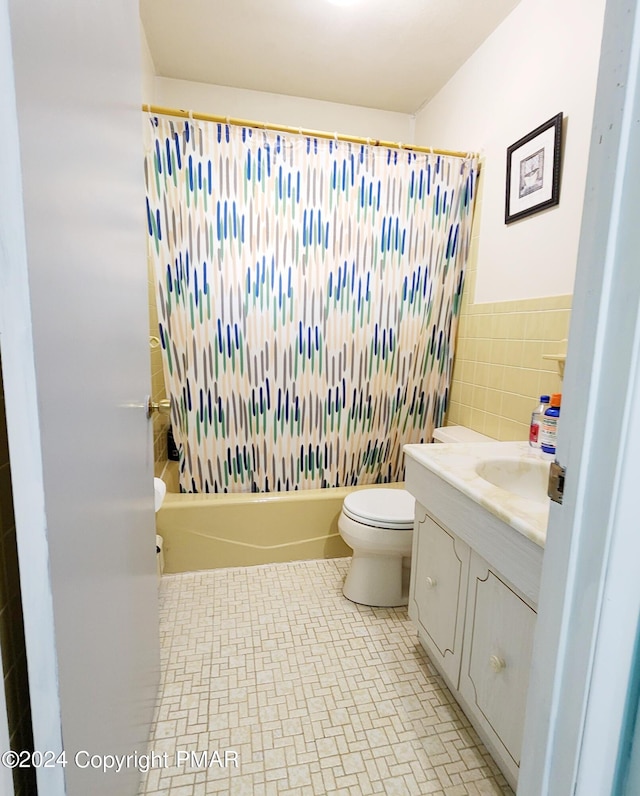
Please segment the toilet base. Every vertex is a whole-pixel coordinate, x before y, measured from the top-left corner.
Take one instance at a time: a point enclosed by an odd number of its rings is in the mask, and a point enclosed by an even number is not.
[[[408,601],[408,570],[403,567],[403,556],[379,555],[354,551],[353,556],[343,589],[343,595],[352,602],[374,607],[395,607],[407,605]]]

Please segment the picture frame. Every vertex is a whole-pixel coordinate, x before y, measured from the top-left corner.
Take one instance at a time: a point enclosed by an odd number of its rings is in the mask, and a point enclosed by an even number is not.
[[[563,114],[559,113],[507,148],[505,218],[505,225],[558,204],[560,191],[560,172]]]

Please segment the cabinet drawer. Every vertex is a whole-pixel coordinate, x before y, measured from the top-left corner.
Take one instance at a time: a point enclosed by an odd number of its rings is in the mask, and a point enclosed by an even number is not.
[[[511,767],[516,777],[520,758],[536,613],[533,608],[478,556],[472,553],[470,567],[465,636],[465,651],[460,680],[460,692],[496,743],[503,746],[512,763]]]
[[[464,624],[464,615],[470,551],[468,546],[433,521],[428,515],[422,520],[417,522],[414,531],[414,544],[412,556],[412,572],[409,607],[409,615],[416,624],[421,638],[432,658],[450,681],[454,688],[458,687]]]

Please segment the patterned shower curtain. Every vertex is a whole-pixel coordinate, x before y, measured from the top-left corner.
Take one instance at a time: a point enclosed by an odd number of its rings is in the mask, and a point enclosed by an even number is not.
[[[274,491],[399,481],[403,479],[403,444],[427,441],[446,410],[456,328],[469,243],[477,170],[477,161],[220,124],[152,118],[153,142],[145,160],[149,245],[157,277],[157,297],[166,382],[172,398],[172,423],[180,454],[181,489],[190,492]]]

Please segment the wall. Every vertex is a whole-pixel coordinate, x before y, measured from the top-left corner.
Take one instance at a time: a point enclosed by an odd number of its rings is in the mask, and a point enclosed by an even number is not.
[[[154,103],[155,79],[155,67],[144,30],[141,24],[140,26],[141,71],[142,83],[142,102],[150,104]]]
[[[475,302],[513,300],[572,293],[586,173],[605,0],[523,0],[429,104],[416,117],[416,142],[482,152],[483,159],[483,217],[478,230],[482,244],[478,253],[478,273]],[[504,203],[507,147],[561,111],[566,116],[560,206],[505,226]]]
[[[155,293],[155,279],[152,266],[152,261],[148,258],[147,269],[147,287],[148,301],[150,374],[151,372],[150,393],[152,401],[159,402],[167,397],[164,383],[161,348],[156,342],[158,335],[158,320]],[[167,430],[170,424],[167,416],[156,413],[152,417],[154,464],[154,476],[162,477],[167,460]],[[155,93],[155,68],[142,24],[140,30],[142,62],[142,99],[145,104],[153,104]],[[147,136],[148,118],[142,114],[143,138],[145,145],[149,145],[150,140]]]
[[[148,278],[148,306],[150,350],[151,398],[156,403],[167,398],[163,372],[162,349],[159,343],[159,327],[155,287],[155,276],[152,261],[149,257],[147,266]],[[167,432],[170,425],[170,421],[167,415],[157,412],[152,416],[154,464],[154,474],[157,478],[165,475],[165,468],[167,464]]]
[[[566,352],[572,295],[481,303],[473,303],[477,276],[477,251],[482,244],[478,230],[483,210],[482,194],[480,194],[475,216],[471,250],[461,308],[447,422],[468,427],[499,440],[521,440],[527,438],[530,415],[540,395],[563,391],[556,361],[542,359],[546,355]]]
[[[483,157],[479,208],[474,227],[474,246],[465,287],[465,299],[461,316],[448,423],[461,423],[500,439],[526,438],[529,416],[540,393],[560,388],[556,365],[542,359],[543,354],[565,351],[583,202],[605,0],[568,0],[560,5],[550,0],[523,0],[430,103],[416,117],[416,143],[479,151]],[[504,201],[507,147],[560,111],[565,115],[560,205],[509,225],[504,225]]]
[[[21,572],[30,573],[23,589],[29,677],[34,699],[34,735],[37,749],[58,748],[59,741],[46,737],[56,732],[63,737],[69,763],[65,769],[38,769],[38,792],[74,796],[133,796],[138,790],[139,772],[132,766],[117,774],[73,765],[75,751],[86,750],[94,754],[126,754],[146,747],[159,676],[156,567],[150,425],[146,418],[144,398],[149,391],[147,324],[139,309],[145,305],[144,192],[141,159],[141,81],[139,25],[136,4],[60,0],[54,7],[45,0],[11,0],[10,7],[22,192],[12,194],[14,212],[24,223],[27,256],[19,261],[21,284],[1,298],[9,306],[28,282],[26,342],[23,317],[3,317],[3,363]],[[54,676],[59,694],[59,712],[45,715],[40,663],[54,649],[44,674]],[[37,403],[24,405],[17,401],[34,362]],[[41,458],[26,472],[21,458],[24,447]],[[24,522],[27,501],[38,511],[33,528]],[[33,618],[49,596],[54,616]],[[57,775],[54,786],[44,779]]]
[[[258,121],[316,130],[329,131],[396,142],[411,142],[413,138],[413,118],[405,114],[302,98],[157,77],[155,83],[155,103],[161,106]]]

